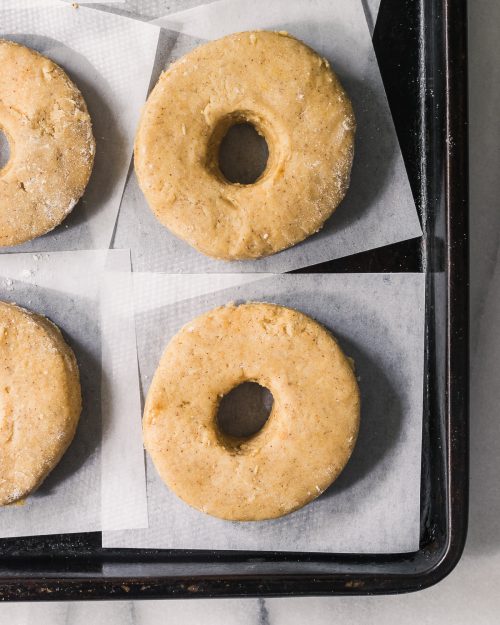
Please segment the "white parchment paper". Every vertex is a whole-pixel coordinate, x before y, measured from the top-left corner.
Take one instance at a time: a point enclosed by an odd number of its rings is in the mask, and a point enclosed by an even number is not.
[[[381,0],[361,0],[364,9],[367,22],[369,30],[372,35],[376,24]]]
[[[58,325],[75,353],[80,371],[83,401],[83,410],[74,440],[62,459],[37,491],[26,499],[23,505],[14,505],[0,508],[0,536],[6,537],[94,531],[102,529],[100,492],[101,472],[101,330],[99,307],[99,284],[107,255],[107,251],[78,251],[72,252],[25,254],[11,254],[0,257],[0,300],[13,302],[46,316]],[[128,252],[112,251],[115,262],[130,263]]]
[[[122,0],[119,2],[107,2],[96,0],[97,9],[115,12],[139,19],[143,19],[149,21],[165,15],[169,13],[173,13],[215,0]],[[17,0],[8,0],[12,2]]]
[[[352,98],[358,122],[355,159],[350,190],[346,198],[322,230],[299,245],[268,258],[255,261],[228,262],[209,259],[178,239],[158,223],[149,209],[133,174],[127,184],[117,224],[115,247],[131,247],[134,270],[151,270],[176,272],[269,272],[278,273],[315,264],[421,235],[421,230],[374,51],[361,0],[256,0],[249,5],[245,0],[222,0],[161,18],[154,21],[168,29],[161,34],[159,50],[161,61],[165,66],[205,40],[219,37],[231,32],[253,28],[284,29],[302,39],[330,60]],[[157,58],[156,76],[160,70]]]
[[[16,9],[21,8],[25,9],[31,7],[40,7],[55,6],[63,2],[69,4],[74,4],[74,0],[2,0],[0,7],[2,9]],[[101,4],[101,0],[84,0],[77,3],[79,6],[84,5]],[[126,0],[106,0],[106,4],[112,5],[123,4]]]
[[[16,41],[35,49],[55,61],[69,74],[83,94],[91,114],[96,144],[96,155],[93,173],[83,198],[64,222],[52,232],[31,242],[11,248],[0,248],[0,252],[46,251],[109,248],[130,163],[135,130],[141,107],[145,100],[154,62],[160,29],[156,26],[110,13],[84,7],[74,8],[68,3],[43,1],[39,4],[16,2],[17,8],[0,3],[0,37]]]
[[[281,519],[254,523],[227,522],[204,515],[181,501],[161,482],[149,458],[147,462],[147,482],[149,529],[103,533],[103,546],[120,547],[360,552],[401,552],[417,550],[419,541],[421,446],[424,347],[424,276],[420,274],[309,274],[258,277],[248,275],[189,276],[157,274],[134,274],[137,343],[142,390],[145,395],[165,345],[184,323],[205,311],[231,301],[269,301],[297,308],[320,321],[336,335],[347,354],[354,357],[362,395],[362,417],[360,435],[352,458],[339,479],[317,500],[304,508]]]
[[[107,271],[102,282],[101,301],[103,335],[102,344],[103,431],[102,436],[102,527],[111,530],[143,528],[148,526],[144,455],[142,443],[140,386],[138,372],[133,300],[132,275],[130,271],[130,256],[127,251],[127,269],[107,263]]]

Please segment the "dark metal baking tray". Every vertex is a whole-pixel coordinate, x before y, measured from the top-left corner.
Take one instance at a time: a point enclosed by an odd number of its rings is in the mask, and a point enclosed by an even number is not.
[[[427,277],[426,332],[426,361],[422,465],[420,550],[416,553],[389,555],[357,555],[304,553],[101,549],[99,533],[0,540],[0,600],[36,600],[189,597],[271,596],[394,593],[417,590],[432,585],[448,574],[459,561],[466,537],[468,494],[468,235],[466,49],[466,0],[383,0],[373,39],[424,231],[424,237],[314,267],[313,271],[350,272],[423,271]]]

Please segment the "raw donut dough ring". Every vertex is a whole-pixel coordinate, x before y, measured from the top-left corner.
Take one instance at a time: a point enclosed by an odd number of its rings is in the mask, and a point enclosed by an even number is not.
[[[243,521],[269,519],[287,514],[313,500],[335,480],[350,457],[358,433],[360,403],[358,386],[351,364],[329,332],[316,322],[300,312],[273,304],[249,303],[217,308],[191,321],[174,336],[164,352],[147,396],[143,422],[144,443],[163,481],[184,501],[205,513],[225,519]],[[218,430],[216,417],[220,398],[245,381],[256,382],[270,390],[274,398],[272,411],[264,427],[254,436],[243,440],[229,437]]]
[[[296,244],[319,230],[343,198],[348,187],[353,156],[355,124],[351,103],[327,61],[303,43],[285,33],[258,31],[234,34],[195,49],[175,63],[162,75],[149,97],[140,121],[135,144],[135,168],[140,186],[151,209],[162,224],[204,254],[225,260],[257,258],[273,254]],[[248,121],[266,138],[269,150],[268,166],[258,180],[250,185],[232,184],[226,180],[218,165],[218,148],[230,126]]]
[[[10,147],[10,159],[0,171],[0,247],[17,245],[45,234],[60,224],[71,211],[83,193],[90,177],[94,160],[95,146],[90,117],[81,93],[61,68],[49,59],[33,50],[13,42],[0,39],[0,129],[6,134]]]
[[[81,411],[81,397],[78,366],[74,354],[63,338],[58,328],[46,318],[9,303],[0,302],[0,506],[12,503],[24,497],[36,489],[59,461],[73,439]]]

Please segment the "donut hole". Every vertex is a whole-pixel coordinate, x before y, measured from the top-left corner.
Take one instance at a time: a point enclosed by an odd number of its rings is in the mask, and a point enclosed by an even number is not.
[[[230,391],[221,399],[217,415],[217,426],[223,436],[240,441],[248,439],[256,435],[265,425],[271,412],[274,400],[270,390],[254,382],[244,382]]]
[[[10,159],[11,153],[9,140],[6,133],[0,128],[0,171],[6,166]]]
[[[218,163],[220,171],[228,182],[235,184],[249,185],[255,183],[263,174],[267,166],[269,155],[269,149],[265,137],[257,131],[256,127],[251,122],[240,121],[230,126],[220,142],[218,154]]]

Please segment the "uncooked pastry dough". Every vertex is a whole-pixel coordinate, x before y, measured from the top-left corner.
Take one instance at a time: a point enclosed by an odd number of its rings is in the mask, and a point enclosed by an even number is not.
[[[90,117],[81,93],[60,67],[35,51],[10,41],[0,40],[0,129],[6,134],[10,148],[10,159],[0,171],[0,247],[16,245],[45,234],[60,224],[71,211],[84,191],[92,170],[95,148]]]
[[[9,303],[0,302],[0,506],[17,501],[36,489],[59,461],[73,438],[81,411],[81,397],[78,367],[74,354],[55,325],[45,318]]]
[[[335,480],[349,459],[358,433],[360,404],[358,385],[351,364],[330,333],[319,324],[300,312],[273,304],[250,303],[239,306],[230,305],[213,310],[188,323],[172,339],[162,357],[147,396],[143,424],[145,446],[164,482],[184,501],[203,512],[225,519],[244,521],[268,519],[284,515],[303,506],[318,496]],[[264,427],[252,437],[243,440],[228,437],[217,428],[216,417],[221,397],[245,381],[254,381],[270,390],[274,398],[272,411]]]
[[[135,142],[135,166],[140,186],[152,210],[161,223],[201,252],[220,259],[251,259],[269,255],[294,245],[319,230],[343,198],[348,187],[353,154],[355,122],[350,101],[327,61],[302,42],[284,33],[257,31],[234,34],[195,49],[172,65],[161,77],[149,97],[141,118]],[[254,184],[244,185],[229,183],[220,171],[217,158],[220,144],[230,126],[247,121],[268,141],[269,155],[266,170]]]

